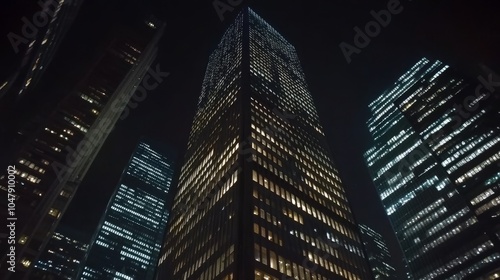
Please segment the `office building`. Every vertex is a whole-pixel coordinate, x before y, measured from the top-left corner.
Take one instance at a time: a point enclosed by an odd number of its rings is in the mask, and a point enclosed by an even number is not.
[[[2,104],[11,106],[17,102],[29,91],[34,88],[50,64],[56,52],[77,15],[84,0],[72,0],[68,1],[50,0],[36,1],[36,11],[32,15],[23,17],[22,21],[24,25],[17,30],[13,30],[7,34],[7,39],[11,45],[9,50],[14,56],[19,53],[23,54],[19,62],[11,74],[0,81],[0,98]],[[2,110],[9,109],[5,107],[0,107]],[[29,7],[25,10],[29,11],[33,7]]]
[[[32,276],[33,279],[73,280],[71,279],[76,279],[77,273],[88,249],[88,245],[84,236],[76,230],[61,226],[59,226],[52,236],[45,249],[35,266]]]
[[[484,82],[493,77],[479,76],[477,80],[471,80],[439,61],[433,61],[423,58],[409,70],[391,87],[370,104],[372,115],[367,125],[373,137],[373,146],[365,154],[366,160],[382,202],[390,219],[415,279],[474,279],[482,277],[500,266],[500,191],[499,187],[500,177],[499,169],[500,155],[500,112],[499,91]]]
[[[15,192],[16,204],[14,216],[16,217],[16,266],[15,279],[29,279],[29,274],[52,234],[74,195],[79,185],[107,137],[120,117],[144,76],[151,70],[154,61],[157,53],[157,45],[164,28],[162,23],[151,17],[138,19],[128,18],[122,22],[117,22],[106,30],[109,34],[95,51],[94,59],[88,71],[74,87],[72,91],[65,94],[48,116],[39,119],[36,126],[28,131],[20,129],[17,134],[23,135],[24,139],[18,149],[3,146],[2,154],[9,159],[9,164],[15,166]],[[14,274],[7,270],[7,254],[10,245],[3,241],[0,245],[0,276],[10,277]],[[0,192],[7,198],[7,176],[3,174],[0,177]],[[0,202],[2,208],[7,210],[7,200]],[[3,212],[0,216],[4,221],[7,217],[7,212]]]
[[[29,114],[43,102],[47,102],[49,94],[43,90],[43,81],[46,81],[46,72],[52,64],[53,60],[57,57],[58,51],[80,10],[83,0],[60,1],[56,0],[42,0],[38,1],[18,1],[12,5],[19,5],[18,10],[22,12],[24,16],[17,17],[15,11],[8,11],[12,19],[18,19],[22,26],[13,27],[7,35],[10,45],[2,65],[3,74],[0,73],[0,147],[10,147],[17,141],[19,126],[23,126],[25,120],[30,118]],[[4,158],[0,156],[0,164],[4,164]],[[3,156],[10,155],[4,151]]]
[[[93,238],[89,252],[86,258],[83,270],[78,279],[139,279],[144,280],[153,279],[155,272],[170,208],[171,201],[169,197],[174,170],[174,156],[171,151],[167,151],[160,145],[148,140],[139,143],[130,160],[110,201]]]
[[[174,200],[173,215],[162,251],[157,279],[322,279],[370,279],[371,274],[359,235],[359,230],[347,200],[345,191],[331,158],[324,134],[295,49],[289,42],[264,20],[249,8],[244,8],[225,32],[219,44],[210,56],[190,135],[184,164],[181,170],[178,191]]]
[[[370,265],[373,272],[374,279],[379,280],[397,280],[396,272],[394,268],[391,264],[392,262],[390,253],[385,241],[381,234],[377,232],[368,226],[360,223],[361,237],[366,249]]]

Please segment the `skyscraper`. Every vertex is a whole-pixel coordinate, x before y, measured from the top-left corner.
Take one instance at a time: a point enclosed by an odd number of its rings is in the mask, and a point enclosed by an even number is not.
[[[373,271],[374,279],[379,280],[397,280],[396,272],[394,268],[390,263],[392,263],[390,254],[386,243],[381,234],[375,231],[371,228],[363,224],[359,225],[361,232],[361,237],[365,246],[372,271]]]
[[[0,265],[0,275],[6,274],[13,275],[7,268],[8,253],[15,251],[15,279],[29,278],[29,273],[74,195],[82,179],[144,76],[151,72],[151,66],[156,56],[158,43],[163,31],[163,24],[152,17],[137,19],[128,18],[121,22],[115,22],[114,26],[106,29],[109,33],[102,45],[103,49],[98,49],[92,67],[71,92],[67,93],[48,116],[40,119],[38,126],[27,133],[19,148],[2,147],[2,156],[9,157],[15,178],[15,184],[7,184],[7,175],[0,175],[0,191],[6,198],[9,188],[16,193],[9,193],[15,196],[15,210],[12,214],[15,219],[15,244],[0,243],[1,260]],[[0,202],[3,209],[7,209],[7,199]],[[0,218],[7,220],[7,211],[2,211]],[[24,130],[19,130],[19,135],[23,134]],[[5,165],[1,170],[7,170]],[[10,247],[15,245],[15,250]]]
[[[171,201],[169,197],[174,170],[174,157],[173,153],[150,141],[141,141],[132,156],[109,203],[93,238],[83,269],[79,279],[153,279],[157,264],[166,225],[171,205],[166,205]]]
[[[17,68],[4,80],[0,80],[0,100],[4,102],[6,97],[12,100],[18,100],[30,89],[36,85],[52,60],[65,35],[68,31],[77,15],[83,0],[60,1],[54,0],[37,1],[38,10],[31,18],[24,21],[24,26],[15,32],[10,32],[7,36],[12,48],[12,53],[15,54],[22,51],[23,55]],[[10,106],[2,107],[0,109],[5,110]]]
[[[294,47],[251,9],[245,8],[226,31],[217,47],[210,56],[190,136],[173,208],[174,216],[171,221],[159,264],[158,279],[293,279],[369,279],[371,275],[359,235],[359,231],[350,209],[342,183],[331,159],[320,122]]]
[[[24,26],[12,30],[7,36],[12,48],[8,50],[7,57],[16,57],[17,52],[23,54],[10,63],[5,63],[2,70],[6,71],[5,76],[0,75],[0,147],[9,147],[16,139],[19,124],[26,118],[26,112],[33,110],[34,104],[39,104],[40,100],[46,100],[47,94],[38,86],[43,79],[44,74],[50,66],[75,19],[84,0],[61,1],[55,0],[42,0],[38,1],[20,1],[24,11],[29,12],[32,4],[36,10],[31,16],[23,17]],[[4,159],[0,156],[0,163],[4,163]]]
[[[53,234],[51,239],[45,248],[45,252],[42,253],[38,261],[35,265],[35,269],[32,273],[32,279],[44,279],[71,280],[76,278],[78,270],[80,267],[88,249],[87,240],[79,232],[66,227],[58,226],[57,231]]]
[[[396,83],[369,105],[373,115],[367,123],[373,138],[373,147],[366,152],[365,157],[383,204],[390,219],[415,279],[477,279],[500,266],[500,191],[499,187],[500,177],[499,169],[500,155],[500,92],[486,82],[493,78],[479,76],[477,81],[470,80],[439,61],[431,61],[424,58],[398,79]]]

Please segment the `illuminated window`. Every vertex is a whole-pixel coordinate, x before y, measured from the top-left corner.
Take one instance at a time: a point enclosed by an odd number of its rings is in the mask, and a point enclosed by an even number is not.
[[[50,215],[56,218],[59,218],[60,214],[60,211],[58,209],[52,208],[51,208],[48,213]]]
[[[20,261],[23,266],[27,268],[30,267],[31,263],[31,262],[32,261],[27,258],[22,258],[21,261]]]
[[[28,236],[24,235],[21,235],[21,236],[18,241],[19,244],[25,244],[28,239]]]

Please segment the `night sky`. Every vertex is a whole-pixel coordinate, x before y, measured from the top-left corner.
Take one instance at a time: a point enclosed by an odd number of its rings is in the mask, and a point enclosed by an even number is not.
[[[342,41],[354,46],[355,27],[364,28],[373,18],[370,12],[385,9],[393,0],[368,1],[354,0],[314,0],[303,1],[265,0],[244,2],[225,14],[221,22],[212,1],[184,1],[150,0],[148,6],[155,15],[166,22],[166,29],[160,48],[158,62],[161,70],[171,73],[156,90],[148,92],[148,97],[124,120],[118,122],[89,172],[62,221],[63,224],[92,234],[125,165],[140,137],[145,135],[168,144],[183,154],[185,150],[188,136],[209,54],[215,47],[226,28],[246,3],[296,47],[336,164],[339,170],[358,222],[364,223],[381,232],[388,239],[390,249],[399,269],[401,254],[363,160],[363,153],[371,143],[366,123],[369,117],[368,104],[389,87],[400,76],[423,56],[439,60],[467,71],[480,62],[500,73],[500,24],[497,1],[438,1],[400,0],[402,12],[392,15],[391,20],[359,53],[351,55],[352,63],[347,62],[339,46]],[[89,1],[83,6],[47,76],[47,83],[63,88],[71,85],[71,73],[77,72],[79,63],[92,51],[92,42],[98,40],[94,30],[107,28],[103,25],[121,13],[132,15],[134,10],[127,3],[134,1]],[[20,21],[13,16],[8,20]]]

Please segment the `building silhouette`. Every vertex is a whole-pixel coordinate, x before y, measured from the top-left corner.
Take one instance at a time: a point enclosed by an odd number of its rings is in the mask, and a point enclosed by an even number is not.
[[[55,106],[47,115],[40,114],[28,129],[24,126],[18,127],[15,135],[20,137],[16,145],[2,147],[2,170],[7,170],[6,165],[15,166],[15,186],[16,250],[16,273],[11,273],[7,268],[7,254],[11,245],[4,238],[0,244],[0,276],[8,279],[15,274],[15,279],[30,279],[30,272],[40,255],[72,199],[79,185],[107,137],[120,117],[141,81],[150,72],[157,53],[157,44],[163,32],[163,23],[148,16],[138,19],[128,18],[122,21],[116,20],[113,25],[105,29],[106,37],[95,51],[91,65],[87,72],[75,86],[73,90],[54,102]],[[0,192],[7,198],[7,176],[3,174],[0,177]],[[7,220],[7,211],[2,211],[0,218]],[[7,209],[7,200],[0,203],[3,209]]]
[[[371,228],[364,224],[360,224],[361,236],[366,249],[370,265],[373,273],[374,279],[379,280],[397,280],[396,272],[394,268],[391,264],[392,263],[390,254],[386,242],[380,233],[376,232]]]
[[[0,146],[9,147],[15,142],[19,127],[27,117],[26,112],[32,111],[35,104],[39,104],[41,100],[47,101],[47,94],[42,89],[45,73],[50,67],[59,49],[80,10],[83,0],[61,1],[51,0],[33,2],[22,1],[23,12],[33,16],[23,17],[23,25],[13,29],[6,35],[11,44],[10,49],[5,54],[5,63],[0,71],[6,72],[0,74]],[[0,163],[4,164],[4,158],[0,157]],[[31,9],[37,10],[30,13]]]
[[[160,145],[149,140],[143,141],[139,143],[122,175],[117,187],[109,202],[106,210],[95,233],[81,273],[78,279],[153,279],[157,264],[166,225],[169,214],[171,200],[169,198],[174,171],[174,161],[175,155]]]
[[[331,158],[324,134],[295,49],[274,29],[251,9],[245,7],[224,34],[219,44],[210,56],[191,131],[172,212],[174,216],[171,221],[160,259],[157,279],[370,279],[371,275],[357,226],[347,200],[345,191]]]
[[[18,53],[22,53],[21,58],[11,72],[5,77],[0,77],[0,99],[2,102],[1,110],[6,110],[21,99],[26,94],[33,88],[34,88],[49,66],[66,34],[69,30],[78,13],[83,0],[60,1],[52,0],[38,1],[35,9],[37,10],[32,17],[26,17],[26,21],[23,21],[24,26],[6,35],[12,47],[8,51],[14,55]]]
[[[367,123],[373,138],[373,146],[364,154],[375,184],[415,279],[478,279],[500,266],[500,191],[499,187],[500,177],[499,169],[500,155],[500,92],[486,82],[493,78],[493,73],[478,76],[477,80],[471,80],[439,61],[433,61],[423,58],[402,76],[387,90],[369,105],[373,115]]]

